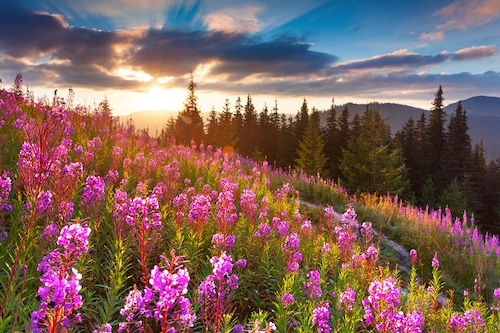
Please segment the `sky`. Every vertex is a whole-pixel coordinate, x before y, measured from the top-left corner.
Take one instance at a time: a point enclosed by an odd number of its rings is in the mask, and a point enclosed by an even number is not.
[[[245,104],[249,95],[258,112],[267,105],[270,110],[276,103],[280,112],[297,113],[305,98],[309,106],[325,111],[332,104],[384,102],[405,104],[429,110],[436,91],[442,85],[446,105],[478,95],[500,97],[500,0],[355,0],[332,1],[316,0],[299,1],[257,0],[81,0],[0,0],[0,76],[4,88],[10,89],[18,72],[22,73],[24,85],[34,92],[36,98],[52,98],[56,89],[59,97],[67,98],[69,87],[75,92],[75,104],[94,105],[107,97],[115,114],[124,114],[144,110],[181,110],[187,95],[187,87],[191,73],[197,85],[196,92],[200,109],[205,112],[212,110],[221,111],[226,99],[233,105],[239,96]]]

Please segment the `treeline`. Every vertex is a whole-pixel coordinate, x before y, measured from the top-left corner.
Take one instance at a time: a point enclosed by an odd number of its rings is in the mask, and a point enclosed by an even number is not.
[[[271,110],[266,106],[258,113],[249,94],[245,103],[238,97],[233,108],[227,98],[221,111],[212,110],[207,121],[202,119],[195,92],[196,85],[191,77],[184,108],[175,119],[171,119],[163,128],[160,139],[167,140],[173,136],[180,143],[189,144],[192,140],[239,153],[255,160],[265,160],[277,167],[285,168],[293,167],[309,174],[333,179],[352,192],[391,193],[399,196],[418,206],[435,209],[447,207],[454,216],[461,216],[465,210],[485,232],[500,234],[500,158],[487,163],[482,142],[473,146],[469,135],[466,111],[459,103],[448,123],[443,108],[443,91],[441,87],[437,90],[430,112],[423,112],[419,119],[409,118],[405,125],[395,135],[391,135],[390,127],[380,115],[378,110],[367,107],[362,115],[354,114],[352,118],[346,105],[339,113],[334,104],[327,110],[309,109],[306,98],[295,116],[279,113],[277,103]],[[326,124],[320,121],[325,112]]]

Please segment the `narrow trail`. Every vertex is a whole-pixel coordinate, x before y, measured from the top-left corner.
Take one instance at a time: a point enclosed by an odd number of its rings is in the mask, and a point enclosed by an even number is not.
[[[398,254],[396,258],[399,270],[408,274],[410,274],[411,260],[411,256],[410,258],[409,251],[405,247],[398,243],[390,239],[384,235],[380,235],[376,230],[373,230],[374,234],[374,238],[380,240],[380,244],[385,244]],[[300,204],[311,208],[318,209],[324,209],[324,207],[305,201],[300,201]],[[342,221],[343,214],[335,212],[338,219]]]

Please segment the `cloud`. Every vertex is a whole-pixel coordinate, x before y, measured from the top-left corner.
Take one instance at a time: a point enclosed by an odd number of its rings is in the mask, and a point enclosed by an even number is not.
[[[262,11],[262,7],[255,7],[247,6],[249,7],[224,9],[224,11],[210,13],[202,19],[209,30],[221,31],[231,33],[231,32],[244,33],[255,33],[261,30],[263,26],[262,22],[257,18],[257,14]]]
[[[437,30],[452,30],[450,29],[467,30],[469,27],[485,25],[496,18],[500,17],[500,2],[497,0],[458,0],[434,13],[437,16],[449,17],[449,20],[442,24],[437,26]]]
[[[444,38],[444,32],[442,31],[434,31],[436,32],[426,33],[422,33],[420,36],[420,40],[426,40],[433,41],[440,40]]]
[[[467,60],[478,59],[487,57],[491,57],[497,53],[498,49],[496,45],[486,45],[482,46],[474,46],[467,48],[462,49],[455,52],[452,57],[455,60]]]
[[[439,64],[447,60],[448,56],[444,53],[440,53],[434,56],[422,55],[403,49],[398,51],[361,60],[333,66],[328,72],[332,74],[337,73],[343,73],[354,70],[374,70],[397,69],[412,69],[420,67]]]

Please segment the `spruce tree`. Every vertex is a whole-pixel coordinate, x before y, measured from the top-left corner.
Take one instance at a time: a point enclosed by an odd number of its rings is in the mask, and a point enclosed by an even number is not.
[[[339,137],[339,128],[336,111],[333,99],[332,98],[332,103],[330,108],[327,112],[328,116],[327,115],[326,126],[323,132],[325,143],[325,153],[328,158],[328,173],[331,178],[336,179],[340,176],[338,167],[339,161],[341,157],[341,149]]]
[[[324,143],[320,128],[319,113],[314,109],[311,117],[308,122],[302,139],[299,143],[298,156],[296,160],[296,167],[309,175],[313,176],[317,174],[324,174],[325,168],[327,161],[327,157],[324,152]]]
[[[195,92],[196,88],[196,83],[195,85],[193,74],[191,73],[188,85],[188,95],[184,104],[184,108],[177,116],[175,127],[175,137],[181,144],[189,144],[193,140],[197,143],[201,143],[204,138],[204,125],[200,110],[197,103],[197,97]]]
[[[445,155],[443,162],[443,166],[445,170],[444,174],[446,183],[450,183],[453,179],[457,179],[458,183],[462,184],[466,175],[471,173],[472,161],[472,150],[471,139],[468,133],[469,128],[466,114],[466,110],[463,108],[460,100],[455,111],[455,112],[450,119],[448,126],[448,130],[446,134]]]
[[[443,109],[443,91],[441,85],[435,94],[435,99],[433,101],[428,124],[426,128],[425,149],[425,157],[428,177],[432,178],[437,188],[438,193],[441,193],[445,186],[447,186],[442,163],[443,162],[442,157],[444,156],[446,140],[446,135],[444,129],[446,113]]]
[[[238,141],[236,129],[235,125],[233,121],[233,116],[231,112],[230,104],[228,99],[226,99],[222,111],[219,115],[218,120],[218,125],[219,129],[216,134],[215,141],[215,145],[228,151],[234,151]]]
[[[372,110],[367,107],[364,114],[360,119],[358,134],[352,137],[348,144],[347,149],[343,149],[343,156],[340,167],[344,175],[349,188],[354,191],[386,193],[388,192],[401,194],[406,192],[408,184],[405,173],[405,166],[402,160],[401,153],[398,148],[391,147],[391,140],[388,129],[388,125],[381,118],[378,110]]]
[[[257,114],[250,95],[248,95],[246,104],[244,108],[242,130],[240,140],[240,153],[244,156],[251,157],[256,147],[257,137]]]
[[[216,144],[216,137],[219,130],[218,127],[218,117],[214,107],[212,107],[212,109],[209,115],[207,127],[206,132],[206,142],[208,145],[212,145],[212,146]]]
[[[451,181],[451,182],[445,189],[442,193],[439,198],[439,204],[441,208],[448,207],[454,217],[462,216],[467,207],[467,201],[456,178]]]

